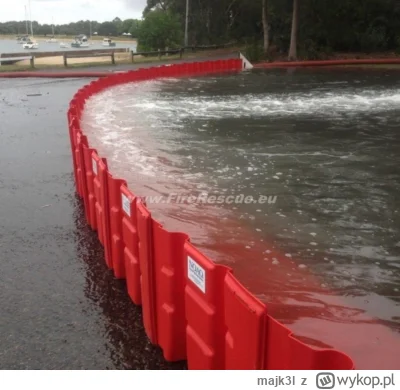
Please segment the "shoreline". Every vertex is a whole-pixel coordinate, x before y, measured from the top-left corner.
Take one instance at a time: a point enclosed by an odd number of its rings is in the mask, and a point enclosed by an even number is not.
[[[400,70],[400,57],[391,53],[383,54],[374,58],[370,55],[365,55],[363,59],[359,53],[354,53],[353,57],[341,55],[327,60],[309,61],[285,61],[281,57],[269,62],[263,61],[253,63],[254,69],[293,68],[306,68],[319,67],[342,69],[385,69]],[[68,60],[70,66],[76,68],[83,68],[103,66],[109,66],[116,69],[120,65],[129,65],[151,63],[171,62],[177,60],[178,56],[163,56],[161,62],[158,57],[145,57],[139,56],[135,57],[135,62],[132,63],[130,53],[121,52],[115,54],[116,65],[110,65],[110,57],[100,57],[72,58]],[[35,68],[30,68],[29,60],[20,61],[12,65],[4,65],[0,66],[0,73],[21,71],[21,73],[26,72],[35,72],[41,70],[54,70],[69,69],[64,67],[63,60],[63,56],[60,51],[60,55],[35,58]],[[185,62],[195,59],[205,59],[227,57],[237,58],[240,47],[236,51],[220,49],[220,50],[197,52],[193,53],[189,52],[185,55],[182,61]]]
[[[387,58],[358,58],[340,59],[318,60],[314,60],[310,61],[306,60],[294,61],[278,61],[262,62],[254,63],[254,68],[260,69],[275,68],[292,68],[319,67],[338,67],[361,66],[396,66],[400,66],[400,57],[389,57]]]

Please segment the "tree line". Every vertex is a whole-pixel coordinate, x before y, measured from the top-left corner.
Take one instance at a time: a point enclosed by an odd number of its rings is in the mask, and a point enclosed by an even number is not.
[[[335,52],[361,52],[400,51],[400,0],[394,0],[239,0],[190,0],[189,19],[189,41],[191,45],[201,45],[225,43],[231,41],[248,44],[260,49],[263,55],[286,54],[291,60],[299,56],[303,58],[314,58]],[[182,44],[184,27],[186,16],[186,0],[148,0],[144,15],[144,22],[148,31],[155,22],[149,23],[148,19],[167,19],[170,23],[162,22],[170,28],[177,25],[177,33],[165,38],[169,46]],[[148,33],[147,46],[157,45]],[[154,17],[153,13],[170,15]],[[165,43],[161,35],[158,40]]]

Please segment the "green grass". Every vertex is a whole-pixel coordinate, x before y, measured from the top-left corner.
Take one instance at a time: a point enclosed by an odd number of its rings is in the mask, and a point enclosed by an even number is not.
[[[1,65],[0,68],[0,73],[4,72],[8,72],[27,71],[32,70],[34,69],[30,67],[32,66],[26,65],[27,66],[21,65]]]

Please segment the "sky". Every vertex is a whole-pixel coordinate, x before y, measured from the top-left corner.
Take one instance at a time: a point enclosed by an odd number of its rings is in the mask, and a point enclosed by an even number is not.
[[[108,21],[118,17],[122,19],[135,18],[140,18],[147,2],[146,0],[31,0],[31,9],[32,19],[37,21],[42,24],[46,23],[49,24],[61,24],[83,20],[95,20],[101,22]],[[0,0],[0,22],[15,20],[25,20],[25,6],[29,9],[28,4],[29,0]]]

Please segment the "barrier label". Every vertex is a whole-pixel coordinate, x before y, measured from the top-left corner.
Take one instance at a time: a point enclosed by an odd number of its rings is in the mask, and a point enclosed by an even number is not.
[[[131,217],[131,203],[129,199],[126,195],[122,194],[121,193],[122,203],[122,207],[125,213],[130,217]]]
[[[204,294],[206,291],[206,274],[204,269],[196,262],[189,256],[188,257],[188,277]]]
[[[92,159],[92,169],[95,175],[97,175],[98,174],[97,163],[95,159]]]

